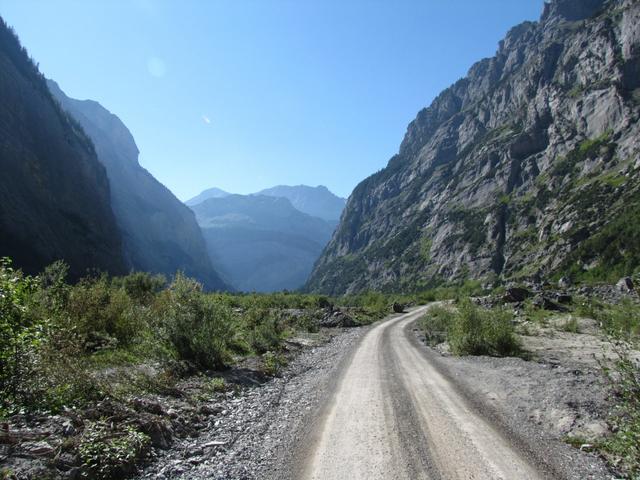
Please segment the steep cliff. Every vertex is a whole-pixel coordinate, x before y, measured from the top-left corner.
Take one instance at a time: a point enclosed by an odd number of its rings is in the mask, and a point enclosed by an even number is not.
[[[509,31],[494,57],[474,64],[465,77],[440,94],[409,126],[399,150],[387,167],[360,183],[350,197],[338,228],[315,268],[306,288],[329,293],[353,292],[371,288],[386,290],[411,290],[442,282],[473,278],[487,281],[544,277],[567,273],[578,278],[604,279],[633,272],[640,264],[640,156],[640,3],[632,0],[555,0],[546,4],[540,22],[526,22]]]
[[[97,269],[116,274],[124,273],[120,235],[111,209],[109,183],[104,167],[98,162],[93,144],[79,125],[62,110],[51,96],[44,78],[30,59],[11,29],[0,18],[0,256],[12,257],[16,265],[29,273],[34,273],[58,259],[63,259],[69,264],[71,278],[77,278],[86,274],[88,269]]]
[[[138,149],[130,132],[120,119],[98,103],[90,100],[81,101],[67,97],[55,82],[49,80],[48,84],[52,93],[62,106],[84,129],[95,145],[98,159],[105,167],[111,187],[111,199],[116,219],[123,238],[123,248],[127,269],[172,275],[179,270],[203,283],[206,288],[218,290],[227,288],[212,267],[201,231],[196,222],[193,212],[181,202],[163,185],[138,163]]]

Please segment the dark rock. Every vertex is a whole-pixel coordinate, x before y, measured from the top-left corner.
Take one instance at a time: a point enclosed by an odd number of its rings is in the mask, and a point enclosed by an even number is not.
[[[157,401],[149,399],[143,398],[137,398],[132,401],[133,405],[136,410],[151,413],[158,415],[167,415],[162,405]]]
[[[404,305],[400,304],[401,303],[394,302],[392,306],[392,309],[393,313],[404,313],[405,309]]]
[[[200,406],[198,410],[198,412],[204,415],[217,415],[221,413],[224,409],[225,408],[220,405],[211,405],[205,404],[201,406]]]
[[[531,292],[528,289],[520,287],[512,287],[507,289],[503,297],[503,302],[508,303],[512,303],[521,302],[525,300],[531,296]]]
[[[572,302],[572,296],[568,294],[561,293],[557,293],[556,296],[556,301],[562,304],[567,304]]]
[[[167,449],[173,444],[173,434],[170,428],[162,421],[155,418],[144,417],[137,420],[138,426],[141,431],[149,436],[153,447],[161,449]]]
[[[620,292],[627,293],[633,292],[635,288],[633,280],[629,277],[624,277],[617,282],[616,285],[617,288]]]
[[[542,309],[552,311],[567,311],[566,307],[554,302],[545,296],[539,295],[532,300],[532,304],[536,307]]]

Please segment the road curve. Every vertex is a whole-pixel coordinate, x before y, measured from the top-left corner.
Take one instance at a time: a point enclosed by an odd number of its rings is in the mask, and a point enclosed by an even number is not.
[[[445,376],[438,371],[410,338],[409,324],[424,314],[429,307],[423,307],[375,326],[365,335],[342,372],[329,401],[320,413],[304,450],[299,454],[297,479],[320,480],[390,479],[397,480],[440,479],[485,479],[524,480],[545,478],[519,450],[469,404]]]

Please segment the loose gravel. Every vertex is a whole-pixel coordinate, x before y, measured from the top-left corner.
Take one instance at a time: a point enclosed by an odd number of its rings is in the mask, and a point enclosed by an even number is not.
[[[243,387],[216,404],[215,414],[209,417],[208,424],[197,437],[178,440],[170,449],[156,454],[154,461],[144,469],[138,479],[190,479],[245,480],[271,478],[277,478],[281,469],[285,466],[297,443],[305,434],[308,423],[321,402],[332,379],[332,373],[337,371],[341,363],[367,328],[353,328],[334,336],[324,345],[303,349],[289,364],[279,376],[261,385]]]

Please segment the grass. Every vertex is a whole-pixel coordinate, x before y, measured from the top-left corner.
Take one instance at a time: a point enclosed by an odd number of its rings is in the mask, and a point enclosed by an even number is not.
[[[502,309],[486,309],[476,306],[468,299],[464,299],[458,303],[456,310],[450,310],[444,307],[436,307],[431,309],[419,323],[425,334],[428,342],[432,344],[440,343],[445,340],[449,343],[452,353],[456,355],[471,355],[514,356],[519,355],[521,351],[512,322],[512,314]]]

